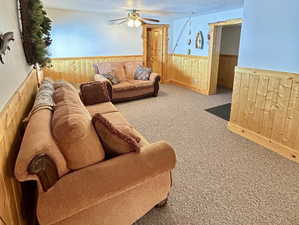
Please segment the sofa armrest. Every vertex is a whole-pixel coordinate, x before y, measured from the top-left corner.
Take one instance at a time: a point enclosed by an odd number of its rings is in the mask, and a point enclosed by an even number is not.
[[[56,213],[55,218],[59,221],[72,215],[73,215],[82,210],[103,202],[126,191],[130,190],[149,179],[157,176],[165,172],[171,171],[175,167],[176,159],[174,150],[166,142],[157,142],[146,147],[139,153],[134,152],[122,155],[109,160],[104,161],[86,168],[75,171],[61,178],[44,196],[42,195],[40,200],[41,202],[39,210],[40,214],[42,214],[53,207],[59,207],[58,213]],[[63,204],[57,205],[57,196],[60,202],[68,202],[68,204]]]
[[[28,174],[37,176],[40,183],[42,187],[45,192],[53,186],[59,179],[58,171],[55,162],[46,154],[40,154],[33,158],[29,165],[27,169],[28,170]]]
[[[100,74],[97,74],[94,76],[94,80],[97,81],[105,83],[107,87],[109,94],[111,100],[112,98],[112,85],[111,81],[106,78]]]
[[[95,81],[106,82],[112,85],[111,81],[103,76],[104,75],[99,74],[95,74],[94,79]]]
[[[158,96],[159,89],[159,85],[160,79],[161,79],[159,74],[155,73],[151,73],[150,76],[149,80],[153,82],[154,88],[154,92],[153,96],[155,97]]]
[[[160,75],[157,73],[152,72],[150,75],[149,80],[153,81],[154,82],[158,81],[159,83],[160,79]]]
[[[91,81],[93,82],[84,83],[80,85],[81,97],[81,99],[85,106],[86,105],[92,105],[101,103],[105,102],[109,102],[111,100],[108,89],[106,83],[105,81],[105,83],[98,81]]]

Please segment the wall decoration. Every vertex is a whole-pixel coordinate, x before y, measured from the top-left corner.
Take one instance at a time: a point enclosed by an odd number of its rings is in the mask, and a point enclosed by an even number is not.
[[[12,41],[14,41],[14,36],[13,32],[7,32],[3,34],[0,34],[0,61],[3,65],[4,64],[3,57],[3,56],[7,53],[5,52],[10,50],[9,43]]]
[[[188,43],[187,43],[189,47],[188,46],[187,54],[190,55],[191,55],[192,52],[191,51],[192,37],[191,39],[192,35],[192,17],[190,17],[189,24],[189,30],[188,34],[189,36]]]
[[[41,0],[19,0],[20,13],[21,21],[21,31],[23,43],[25,54],[28,64],[33,65],[39,64],[42,68],[47,65],[50,61],[49,57],[48,48],[52,41],[50,36],[51,28],[51,20],[47,16],[47,14],[42,4]]]
[[[203,35],[202,31],[198,32],[197,32],[195,44],[197,46],[194,46],[198,49],[203,49],[204,43]]]

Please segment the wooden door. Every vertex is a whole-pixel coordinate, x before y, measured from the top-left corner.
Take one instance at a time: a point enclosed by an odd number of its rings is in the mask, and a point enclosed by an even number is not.
[[[163,52],[163,32],[161,28],[149,28],[148,30],[147,28],[148,37],[147,54],[147,66],[151,68],[155,73],[162,74]]]
[[[143,31],[144,59],[145,66],[150,67],[153,71],[154,72],[160,74],[162,82],[166,80],[166,68],[167,64],[168,44],[168,25],[144,25]]]

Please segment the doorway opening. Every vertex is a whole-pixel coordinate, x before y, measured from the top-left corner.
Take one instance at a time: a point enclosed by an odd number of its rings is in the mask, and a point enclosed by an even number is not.
[[[216,93],[223,92],[232,92],[234,80],[235,68],[237,66],[238,62],[239,50],[241,30],[241,24],[234,25],[230,25],[222,27],[221,42],[218,72],[217,88]]]
[[[209,42],[208,71],[208,79],[209,83],[208,90],[208,94],[211,95],[215,94],[219,91],[226,90],[222,88],[224,88],[232,90],[233,86],[234,76],[234,70],[237,65],[239,50],[240,36],[242,23],[242,19],[236,19],[232,20],[210,24]]]
[[[166,73],[167,66],[168,46],[168,25],[143,25],[143,52],[144,62],[145,66],[146,66],[152,69],[152,71],[161,75],[161,82],[163,82],[167,80]]]

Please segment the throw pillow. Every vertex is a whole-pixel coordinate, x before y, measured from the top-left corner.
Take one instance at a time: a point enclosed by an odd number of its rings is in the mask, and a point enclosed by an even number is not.
[[[109,102],[111,100],[109,94],[106,84],[102,82],[94,81],[93,82],[85,83],[80,85],[81,95],[82,100],[85,105],[92,105],[105,102]]]
[[[68,103],[80,104],[84,104],[81,101],[77,91],[75,91],[66,87],[61,87],[56,89],[53,95],[53,98],[56,105]]]
[[[108,156],[114,156],[126,153],[133,152],[139,152],[140,148],[136,139],[130,135],[112,125],[108,120],[101,115],[102,114],[96,113],[98,114],[95,114],[92,120],[97,133],[100,138],[105,149],[106,154],[108,154]]]
[[[54,82],[53,87],[54,85],[54,89],[61,88],[59,87],[64,87],[72,90],[77,91],[75,87],[70,83],[66,81],[62,80]]]
[[[53,95],[54,91],[53,82],[51,79],[47,78],[45,78],[42,82],[36,96],[32,109],[27,117],[22,121],[27,122],[28,122],[32,115],[36,112],[42,109],[46,109],[53,110],[54,106]]]
[[[137,65],[136,70],[134,75],[134,79],[137,80],[149,80],[150,75],[152,71],[150,68],[147,68],[140,65]]]
[[[77,101],[69,101],[64,99],[60,99],[60,103],[56,104],[52,119],[52,132],[55,139],[59,147],[67,162],[68,168],[73,169],[79,169],[93,164],[99,162],[103,160],[105,156],[104,150],[93,126],[91,116],[83,105],[83,104]],[[61,91],[60,88],[55,91]]]
[[[115,85],[120,83],[119,79],[111,73],[103,73],[105,74],[101,74],[101,75],[110,81],[112,85]]]

